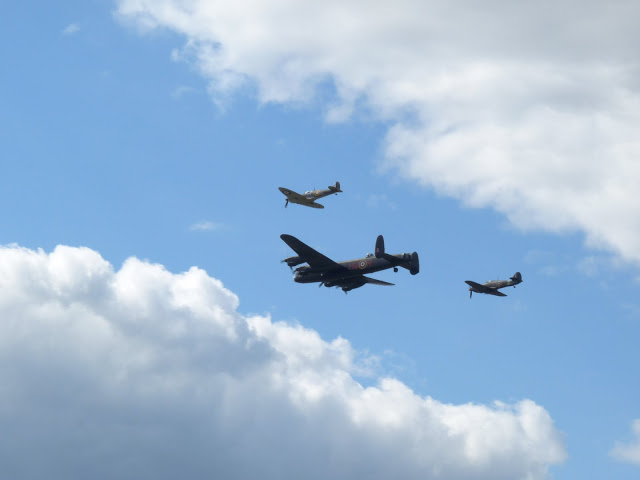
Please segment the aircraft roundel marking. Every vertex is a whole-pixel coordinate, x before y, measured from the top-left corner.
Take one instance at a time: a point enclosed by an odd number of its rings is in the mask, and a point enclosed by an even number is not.
[[[367,265],[367,262],[365,261],[361,261],[359,264],[360,269],[364,269]]]
[[[283,189],[283,193],[286,195],[289,195],[291,192],[290,191],[285,189],[284,191]]]

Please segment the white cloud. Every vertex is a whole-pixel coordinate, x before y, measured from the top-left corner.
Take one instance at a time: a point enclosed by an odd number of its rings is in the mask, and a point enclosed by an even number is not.
[[[635,193],[640,182],[640,81],[640,32],[635,21],[640,15],[640,3],[561,0],[526,4],[497,2],[480,4],[463,0],[403,0],[384,2],[330,0],[299,2],[293,0],[257,1],[118,0],[120,16],[147,29],[166,28],[182,33],[187,40],[181,56],[191,58],[209,80],[217,99],[244,85],[255,86],[262,102],[308,102],[318,95],[318,85],[334,87],[336,95],[326,103],[327,121],[342,121],[363,108],[392,125],[386,139],[387,165],[402,176],[476,207],[491,207],[503,213],[518,227],[556,232],[583,231],[590,246],[607,249],[629,261],[640,262],[640,197]]]
[[[394,202],[390,200],[386,194],[378,194],[374,193],[369,195],[366,201],[367,206],[374,209],[383,208],[387,208],[392,210],[396,210],[397,206]]]
[[[379,378],[376,386],[365,388],[352,377],[362,371],[350,342],[340,337],[327,343],[315,331],[261,317],[246,317],[238,313],[238,297],[197,267],[176,275],[161,266],[130,258],[118,271],[91,249],[59,246],[51,254],[17,247],[0,247],[0,423],[4,426],[0,446],[3,456],[3,474],[8,478],[233,478],[369,478],[542,479],[550,465],[562,462],[566,455],[562,438],[545,409],[528,399],[512,405],[444,404],[432,398],[419,396],[395,378]]]
[[[72,23],[65,27],[62,32],[65,35],[72,35],[76,33],[80,30],[80,26],[76,23]]]
[[[180,99],[190,94],[198,93],[196,88],[189,86],[182,85],[177,87],[172,91],[171,96],[175,99]]]
[[[223,230],[227,228],[225,224],[204,220],[206,221],[201,221],[191,225],[189,228],[192,231],[216,231]]]
[[[640,465],[640,419],[635,419],[632,424],[632,429],[635,436],[633,443],[629,444],[617,443],[615,447],[611,450],[610,455],[615,459],[619,461]]]

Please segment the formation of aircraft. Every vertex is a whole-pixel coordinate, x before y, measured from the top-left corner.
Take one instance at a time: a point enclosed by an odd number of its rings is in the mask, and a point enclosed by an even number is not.
[[[291,235],[282,234],[281,239],[296,252],[297,256],[288,257],[282,261],[292,268],[303,263],[308,264],[295,268],[294,281],[298,283],[311,283],[320,282],[319,286],[334,287],[339,287],[346,293],[351,290],[368,284],[389,286],[395,284],[367,277],[366,274],[372,273],[391,268],[397,273],[399,267],[409,270],[412,275],[419,273],[419,257],[417,252],[391,255],[385,252],[383,235],[378,235],[375,246],[375,254],[369,254],[362,258],[340,262],[336,262],[323,255]]]
[[[332,194],[336,194],[342,192],[340,188],[340,183],[336,182],[334,186],[328,186],[328,189],[307,191],[303,194],[297,193],[289,189],[280,186],[279,189],[286,197],[285,208],[288,206],[289,202],[314,208],[319,209],[324,209],[323,205],[316,203],[316,200]]]
[[[469,285],[470,299],[473,293],[474,292],[503,297],[507,295],[499,291],[499,289],[512,286],[514,287],[522,282],[522,276],[520,272],[516,272],[509,280],[494,280],[486,282],[483,284],[468,280],[464,282]]]
[[[391,268],[398,273],[398,266],[409,270],[412,275],[419,273],[419,258],[417,252],[391,255],[385,252],[384,241],[382,234],[377,237],[375,248],[375,254],[369,254],[362,258],[346,261],[336,262],[323,255],[291,235],[282,234],[281,239],[296,252],[296,256],[289,257],[283,260],[291,269],[295,267],[294,282],[299,283],[313,283],[318,282],[320,286],[341,288],[345,293],[353,289],[362,287],[366,284],[390,286],[395,284],[365,276],[368,274]],[[340,183],[336,181],[335,185],[323,190],[313,190],[300,194],[284,187],[278,188],[286,197],[285,208],[290,202],[317,209],[324,209],[323,205],[316,203],[318,199],[341,192]],[[508,296],[498,290],[507,287],[514,287],[522,282],[522,276],[520,272],[516,272],[509,280],[492,280],[482,284],[469,280],[464,281],[469,285],[470,299],[474,292],[503,297]]]

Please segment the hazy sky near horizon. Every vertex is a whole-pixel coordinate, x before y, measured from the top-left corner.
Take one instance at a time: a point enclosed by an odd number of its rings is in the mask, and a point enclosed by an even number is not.
[[[495,2],[483,8],[466,1],[345,2],[133,0],[48,3],[34,0],[1,8],[0,141],[4,174],[0,177],[0,421],[5,428],[0,448],[4,474],[13,478],[205,478],[388,478],[505,479],[636,478],[640,467],[639,355],[640,203],[636,191],[640,181],[640,38],[635,24],[640,8],[632,2],[541,2],[527,6]],[[388,252],[420,252],[421,274],[382,272],[374,277],[397,284],[392,287],[367,286],[350,292],[297,284],[280,260],[293,254],[278,235],[290,233],[336,261],[372,252],[377,234],[384,234]],[[520,270],[525,281],[504,298],[476,295],[470,301],[464,280],[506,278]],[[340,182],[344,193],[322,199],[322,211],[285,204],[279,185],[299,192]]]

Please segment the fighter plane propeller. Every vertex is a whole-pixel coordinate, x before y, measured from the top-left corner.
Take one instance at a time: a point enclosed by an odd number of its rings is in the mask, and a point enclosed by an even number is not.
[[[303,194],[297,193],[289,189],[280,186],[279,189],[286,197],[285,208],[288,206],[289,202],[293,203],[318,209],[323,209],[324,206],[315,202],[317,199],[325,197],[332,194],[336,194],[342,192],[339,182],[336,182],[334,186],[328,186],[328,189],[322,190],[315,190],[307,191]]]
[[[375,254],[369,254],[363,258],[340,262],[336,262],[313,249],[298,239],[290,235],[282,234],[281,239],[296,252],[297,256],[288,257],[282,261],[292,268],[298,266],[295,270],[294,279],[295,283],[312,283],[319,282],[319,286],[334,287],[339,287],[346,293],[351,290],[368,284],[389,286],[394,284],[364,276],[367,274],[391,268],[397,272],[399,267],[409,270],[412,275],[419,273],[419,257],[417,252],[391,255],[385,252],[384,241],[382,234],[377,237],[375,248]],[[297,266],[303,263],[308,265]]]
[[[499,289],[511,286],[514,287],[522,282],[522,276],[520,272],[516,272],[509,280],[494,280],[486,282],[483,284],[468,280],[464,282],[469,285],[470,299],[472,296],[473,292],[493,295],[503,297],[507,295],[499,291]]]

